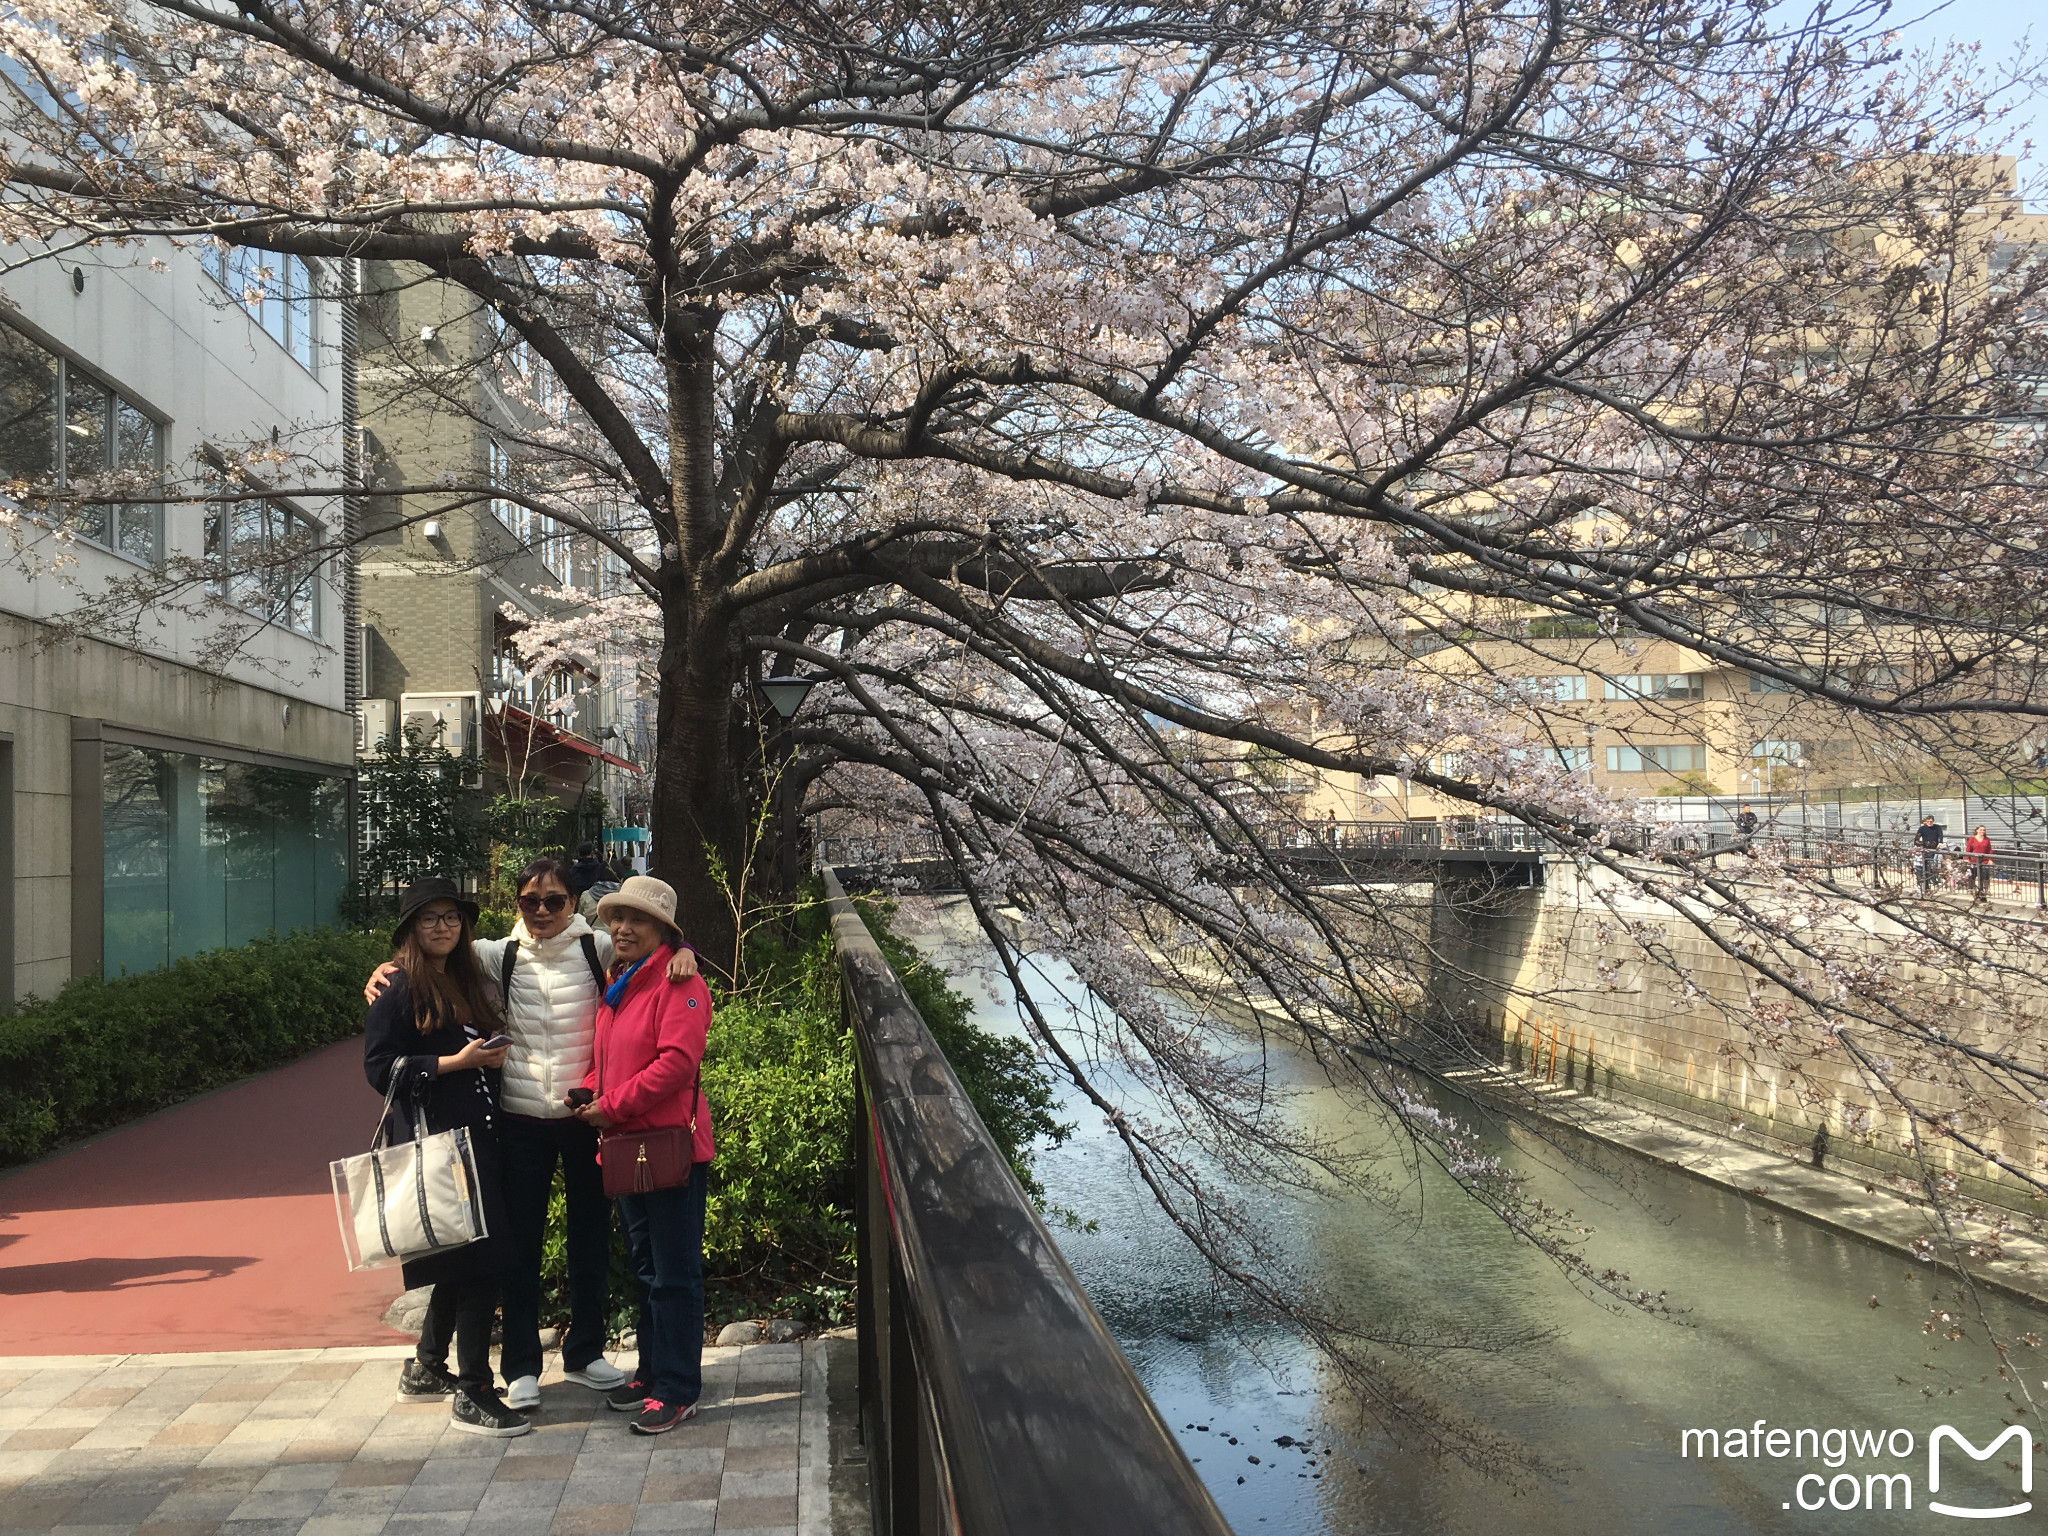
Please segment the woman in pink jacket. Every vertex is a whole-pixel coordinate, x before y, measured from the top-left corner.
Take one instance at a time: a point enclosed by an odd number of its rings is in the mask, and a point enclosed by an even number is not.
[[[635,875],[599,903],[599,915],[609,925],[615,957],[595,1026],[594,1065],[580,1092],[571,1096],[579,1117],[606,1132],[683,1128],[689,1150],[688,1176],[677,1185],[618,1196],[632,1265],[644,1291],[637,1329],[639,1364],[630,1381],[608,1394],[611,1408],[636,1414],[633,1431],[658,1435],[693,1417],[700,1390],[704,1299],[702,1260],[707,1168],[714,1154],[710,1108],[703,1095],[700,1072],[712,1007],[703,978],[670,979],[667,962],[683,939],[674,924],[675,892],[661,880]]]

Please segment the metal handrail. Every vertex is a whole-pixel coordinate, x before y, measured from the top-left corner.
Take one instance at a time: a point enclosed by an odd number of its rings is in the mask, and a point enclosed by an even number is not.
[[[854,1131],[861,1415],[876,1536],[1229,1536],[1229,1527],[1050,1236],[834,873],[823,874],[842,980],[842,1006],[858,1064]]]

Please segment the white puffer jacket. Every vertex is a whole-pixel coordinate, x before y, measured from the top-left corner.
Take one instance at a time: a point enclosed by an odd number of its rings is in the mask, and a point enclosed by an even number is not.
[[[591,1068],[595,1020],[602,992],[591,974],[582,945],[582,936],[594,932],[583,918],[576,915],[559,935],[536,941],[520,921],[506,940],[478,940],[473,946],[477,961],[495,986],[501,975],[506,944],[519,944],[507,1006],[512,1043],[503,1068],[502,1107],[507,1114],[544,1119],[566,1118],[570,1112],[564,1101],[568,1090],[581,1084]],[[614,955],[608,933],[594,933],[600,964],[608,970]]]

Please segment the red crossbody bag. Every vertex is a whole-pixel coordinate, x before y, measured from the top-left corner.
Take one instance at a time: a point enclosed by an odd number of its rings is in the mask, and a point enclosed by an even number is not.
[[[701,1073],[692,1090],[692,1113],[688,1128],[666,1127],[643,1131],[602,1130],[598,1139],[603,1189],[607,1197],[647,1193],[686,1185],[692,1174],[697,1105],[701,1092]],[[601,1051],[598,1066],[599,1097],[604,1092],[604,1058]]]

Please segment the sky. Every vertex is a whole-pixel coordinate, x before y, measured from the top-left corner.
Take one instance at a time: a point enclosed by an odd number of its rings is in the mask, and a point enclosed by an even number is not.
[[[1917,48],[1937,46],[1951,40],[1983,44],[1986,60],[2011,57],[2024,43],[2038,64],[2048,52],[2048,7],[2039,0],[1951,0],[1944,6],[1936,0],[1895,0],[1891,18],[1909,45]],[[2035,208],[2048,206],[2048,102],[2039,92],[2012,98],[2020,136],[2033,139],[2035,144],[2022,175]]]

